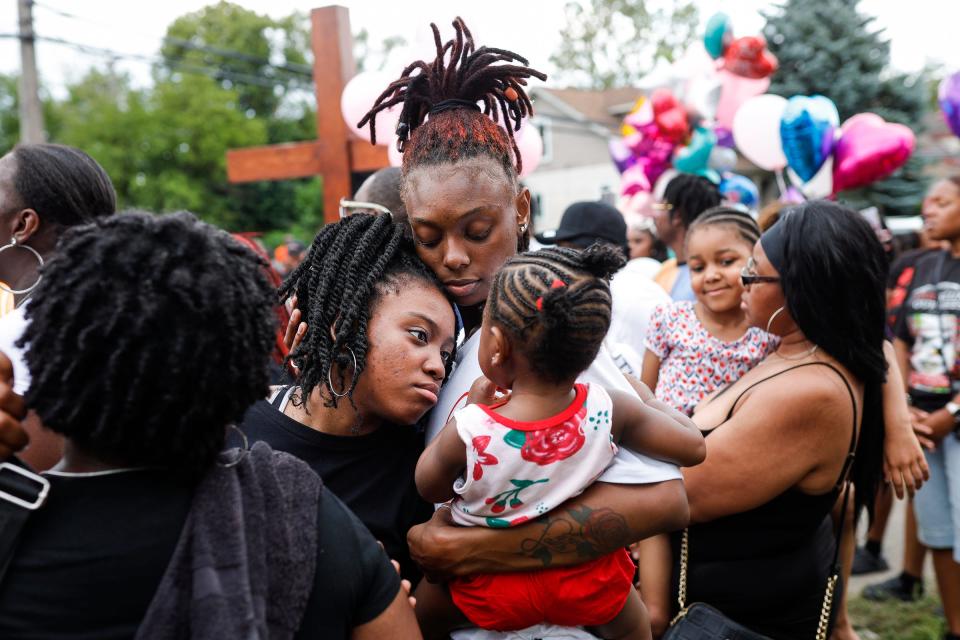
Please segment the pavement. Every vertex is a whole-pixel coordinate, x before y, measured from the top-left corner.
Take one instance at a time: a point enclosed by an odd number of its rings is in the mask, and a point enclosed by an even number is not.
[[[890,567],[888,571],[884,572],[851,577],[850,586],[850,593],[858,596],[866,585],[877,583],[899,574],[902,568],[902,563],[904,540],[904,522],[908,501],[895,499],[888,522],[883,542],[882,552]],[[924,575],[927,592],[932,594],[936,589],[931,557],[928,553],[924,567]],[[862,545],[866,538],[867,520],[864,514],[858,527],[857,543]]]

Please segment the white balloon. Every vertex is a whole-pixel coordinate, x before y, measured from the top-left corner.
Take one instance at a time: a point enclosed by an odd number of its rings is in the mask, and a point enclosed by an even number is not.
[[[378,97],[396,77],[392,74],[378,71],[358,73],[346,85],[341,96],[341,112],[348,129],[362,139],[369,140],[369,127],[358,128],[357,124],[370,109]],[[402,105],[397,105],[379,113],[375,119],[375,123],[378,145],[387,145],[394,139]]]
[[[834,158],[829,156],[816,174],[808,181],[804,183],[791,168],[787,169],[788,176],[795,185],[799,185],[799,188],[802,194],[809,199],[816,199],[825,198],[833,194],[833,164]]]
[[[732,149],[717,145],[712,149],[709,159],[709,167],[721,172],[727,171],[731,171],[735,168],[737,161],[737,153]]]
[[[523,178],[526,177],[536,170],[542,160],[543,152],[543,141],[538,129],[534,126],[526,126],[516,133],[516,141],[522,160],[522,170],[519,177]]]
[[[743,103],[737,111],[733,120],[733,136],[738,149],[752,162],[760,168],[771,171],[782,170],[787,164],[787,160],[783,152],[780,134],[780,120],[788,102],[784,97],[769,94],[765,94],[751,98]]]

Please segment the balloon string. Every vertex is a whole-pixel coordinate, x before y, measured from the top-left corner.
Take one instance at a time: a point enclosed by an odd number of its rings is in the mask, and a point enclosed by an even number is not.
[[[782,170],[777,169],[775,172],[776,179],[781,198],[785,193],[787,189]]]

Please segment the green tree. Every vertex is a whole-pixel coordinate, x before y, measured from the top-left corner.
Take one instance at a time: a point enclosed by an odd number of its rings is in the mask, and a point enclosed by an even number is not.
[[[164,63],[160,69],[161,78],[177,72],[198,72],[205,69],[226,88],[235,88],[239,99],[238,106],[242,111],[252,111],[254,116],[273,117],[288,92],[310,88],[311,70],[301,47],[304,41],[304,16],[296,14],[279,22],[229,2],[222,1],[177,18],[168,28],[161,51]]]
[[[769,92],[784,96],[822,94],[832,99],[837,107],[842,121],[857,113],[874,112],[889,121],[904,123],[920,134],[924,112],[928,109],[925,74],[911,75],[893,73],[890,67],[890,46],[882,31],[873,28],[874,18],[860,13],[857,0],[787,0],[765,16],[767,22],[764,31],[770,49],[779,59],[780,67],[773,78]],[[922,176],[923,162],[915,156],[908,164],[890,178],[854,192],[843,194],[844,199],[855,205],[877,204],[886,213],[916,213],[927,184]]]
[[[551,55],[550,60],[559,71],[553,78],[570,86],[599,89],[634,85],[652,70],[659,60],[672,62],[698,34],[698,13],[695,5],[685,0],[577,0],[569,0],[565,6],[566,25],[561,32],[561,46]]]

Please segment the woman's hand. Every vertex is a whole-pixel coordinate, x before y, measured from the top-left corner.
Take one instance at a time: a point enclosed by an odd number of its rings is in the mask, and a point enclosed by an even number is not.
[[[13,391],[13,370],[12,363],[4,354],[0,353],[0,460],[5,460],[17,452],[25,448],[30,440],[21,422],[26,414],[25,404],[22,397]]]
[[[920,412],[907,404],[902,378],[895,348],[888,343],[884,343],[884,352],[888,366],[888,376],[882,390],[884,425],[884,480],[891,485],[897,497],[902,500],[907,494],[912,497],[915,493],[929,477],[929,470],[921,445],[922,441],[930,442],[915,430]]]
[[[439,582],[458,575],[455,568],[463,562],[465,545],[458,544],[459,533],[469,533],[469,529],[459,528],[454,524],[449,505],[442,505],[427,522],[412,527],[407,535],[408,545],[411,557],[421,568],[426,579],[432,582]]]
[[[467,396],[468,404],[477,404],[490,405],[495,403],[504,399],[504,396],[497,396],[497,393],[505,391],[498,387],[491,381],[484,376],[480,376],[474,381],[469,390]]]
[[[897,498],[902,499],[908,494],[911,498],[929,477],[929,469],[921,445],[921,441],[917,434],[912,419],[886,425],[886,435],[884,443],[884,480],[892,486]]]
[[[933,430],[923,422],[928,418],[928,413],[914,407],[910,407],[909,411],[911,424],[914,433],[919,441],[921,446],[931,451],[935,450],[937,444],[933,439]]]
[[[291,354],[302,341],[307,329],[307,324],[301,321],[302,317],[302,313],[297,306],[297,298],[295,294],[289,301],[289,309],[290,317],[284,335],[284,343],[288,350]],[[299,376],[299,371],[292,361],[288,361],[288,366],[291,372],[295,376]]]

